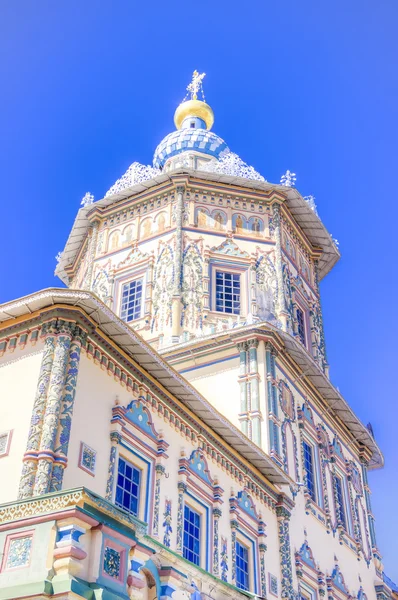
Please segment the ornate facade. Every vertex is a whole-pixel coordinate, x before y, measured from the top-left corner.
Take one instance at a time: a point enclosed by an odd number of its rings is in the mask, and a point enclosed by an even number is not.
[[[55,272],[70,289],[45,290],[0,307],[0,352],[1,392],[0,473],[3,486],[0,491],[0,598],[46,598],[216,600],[245,597],[321,600],[325,596],[339,600],[392,598],[395,585],[385,577],[376,540],[367,471],[383,466],[383,457],[373,437],[329,380],[322,316],[319,283],[339,259],[338,249],[313,207],[292,185],[292,174],[280,185],[271,184],[227,148],[226,143],[210,130],[215,117],[209,105],[199,98],[203,76],[195,73],[187,92],[192,96],[176,109],[176,130],[157,146],[152,168],[134,163],[101,201],[85,198]]]

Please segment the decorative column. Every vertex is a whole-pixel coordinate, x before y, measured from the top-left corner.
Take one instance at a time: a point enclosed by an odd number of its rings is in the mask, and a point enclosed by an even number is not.
[[[275,242],[275,263],[278,285],[278,316],[282,323],[283,330],[287,332],[288,316],[288,311],[287,309],[284,291],[283,271],[282,248],[281,223],[281,208],[279,203],[275,202],[272,206],[273,216],[273,235]]]
[[[165,467],[161,464],[157,464],[155,468],[156,476],[155,488],[154,511],[153,525],[152,530],[152,534],[154,537],[159,538],[159,522],[160,502],[160,498],[161,480],[165,472]]]
[[[40,444],[34,490],[33,495],[39,495],[47,493],[50,489],[52,469],[55,445],[59,421],[63,391],[66,379],[66,373],[72,337],[73,337],[73,324],[66,322],[59,322],[59,331],[56,344],[51,372],[48,395],[43,421],[42,432]]]
[[[177,195],[175,219],[176,223],[176,240],[174,266],[174,287],[172,301],[172,338],[173,342],[179,342],[181,323],[181,296],[182,274],[182,264],[183,246],[182,231],[184,207],[184,186],[177,186],[176,190]]]
[[[268,597],[267,596],[266,576],[265,563],[265,553],[267,549],[267,545],[263,543],[259,543],[260,563],[260,569],[261,591],[261,596],[264,598]]]
[[[329,376],[329,366],[327,360],[326,348],[324,331],[323,316],[320,293],[319,280],[319,264],[318,260],[314,260],[314,273],[315,285],[317,293],[318,299],[319,321],[320,347],[322,357],[323,365],[323,369],[327,376]]]
[[[250,410],[252,439],[257,446],[261,446],[261,426],[262,416],[260,411],[259,390],[259,382],[258,365],[257,350],[259,343],[258,339],[251,339],[247,343],[249,354],[249,363],[250,367],[249,372],[250,382],[249,382],[251,393],[250,392],[251,404]]]
[[[213,574],[219,578],[219,561],[220,563],[219,557],[220,553],[219,548],[220,541],[219,536],[219,520],[222,514],[222,513],[219,507],[213,509],[213,532],[214,536],[213,549]]]
[[[88,252],[88,265],[87,272],[84,283],[83,289],[91,290],[92,288],[93,280],[92,282],[94,264],[97,248],[98,232],[100,221],[97,217],[92,223],[91,234],[89,245],[90,244]]]
[[[87,334],[80,328],[77,325],[73,333],[73,339],[70,347],[69,360],[60,414],[63,416],[59,423],[55,445],[54,465],[53,463],[50,491],[58,491],[62,489],[63,476],[67,463],[67,459],[74,404],[81,350],[82,345],[86,343]]]
[[[276,368],[275,361],[276,351],[271,343],[266,343],[265,348],[266,359],[268,408],[269,438],[269,444],[270,454],[273,455],[278,461],[280,454],[279,426],[278,413],[278,392],[276,382]]]
[[[373,555],[380,559],[380,555],[377,546],[375,528],[375,522],[374,517],[372,511],[370,494],[370,490],[368,482],[368,472],[367,474],[368,463],[365,456],[360,456],[361,468],[363,481],[365,501],[366,505],[370,537]]]
[[[238,529],[239,526],[237,521],[235,520],[231,520],[231,546],[232,568],[231,577],[233,585],[236,585],[236,533]]]
[[[241,424],[241,429],[243,433],[247,436],[249,435],[248,428],[249,417],[248,412],[248,399],[247,366],[247,343],[245,342],[237,343],[237,347],[239,351],[240,361],[239,379],[240,391],[240,409],[239,420]]]
[[[115,474],[116,462],[117,452],[118,446],[121,441],[121,434],[117,431],[112,431],[110,434],[111,446],[110,457],[108,469],[108,474],[106,490],[105,496],[106,500],[111,502],[113,493]]]
[[[177,537],[176,552],[182,555],[183,553],[183,529],[184,507],[184,495],[186,491],[187,487],[185,482],[181,481],[178,484],[178,497],[177,520]]]
[[[32,496],[35,478],[37,463],[37,455],[40,444],[42,426],[51,372],[54,356],[54,350],[56,343],[57,321],[54,320],[43,325],[42,330],[42,337],[44,337],[44,347],[36,394],[34,402],[26,450],[23,460],[23,466],[19,489],[18,498],[21,499],[27,498]]]
[[[262,598],[266,598],[267,594],[266,579],[265,558],[265,554],[267,550],[267,546],[265,542],[266,538],[265,528],[265,524],[262,519],[260,514],[259,527],[258,531],[259,535],[258,540],[258,545],[260,557],[260,571],[261,593]]]
[[[293,577],[291,555],[289,523],[293,504],[286,495],[280,495],[276,508],[276,512],[278,525],[279,547],[281,575],[281,592],[282,600],[294,600],[296,595],[293,589]]]

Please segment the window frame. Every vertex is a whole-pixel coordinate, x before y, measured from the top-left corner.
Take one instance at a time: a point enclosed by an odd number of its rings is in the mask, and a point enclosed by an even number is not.
[[[184,535],[185,531],[184,527],[185,519],[185,507],[188,506],[190,510],[199,515],[200,519],[200,533],[199,556],[199,564],[191,563],[208,571],[210,567],[211,541],[211,522],[210,518],[211,510],[211,506],[206,504],[195,495],[195,497],[188,487],[184,495],[183,520],[183,533],[182,551],[184,557]]]
[[[235,573],[237,568],[236,542],[248,549],[248,578],[249,586],[248,590],[239,589],[250,592],[256,595],[258,594],[259,578],[259,563],[258,565],[259,551],[257,541],[249,532],[245,527],[242,527],[242,523],[239,523],[239,526],[236,531],[235,548]],[[235,574],[235,584],[237,588],[237,577]]]
[[[241,314],[242,296],[242,287],[241,274],[232,271],[216,269],[215,276],[215,312],[231,315],[239,316]],[[221,300],[218,297],[218,286],[220,285],[218,281],[219,276],[222,276],[222,291],[220,292],[222,295],[222,309],[218,308],[218,304]],[[226,299],[227,294],[226,289],[228,289],[228,283],[230,283],[231,295],[231,300]],[[227,310],[226,304],[231,301],[231,310]],[[234,296],[237,296],[239,293],[239,298],[238,302],[234,301]],[[230,282],[226,281],[226,276],[231,276]],[[235,284],[238,283],[238,294],[236,291]],[[238,303],[237,313],[236,311],[235,303]]]
[[[154,466],[152,461],[137,452],[137,451],[121,441],[119,447],[115,463],[115,475],[113,484],[112,503],[120,509],[125,511],[129,514],[135,516],[135,514],[116,503],[116,494],[119,471],[119,460],[122,459],[129,463],[135,468],[141,471],[141,478],[139,488],[138,512],[136,517],[148,523],[149,515],[151,514],[153,502],[150,493],[150,489],[153,488],[153,480]]]
[[[202,555],[201,549],[202,533],[202,523],[203,515],[192,507],[188,502],[184,502],[183,527],[183,558],[197,566],[200,566]],[[185,540],[186,536],[198,544],[198,550],[196,553],[193,548],[186,545]],[[193,535],[191,531],[186,529],[186,523],[198,530],[198,536]],[[193,515],[198,518],[198,524],[192,522],[190,516]],[[192,557],[198,560],[191,560],[188,555],[192,555]],[[187,519],[186,514],[188,512],[189,519]]]
[[[148,288],[148,261],[146,260],[141,262],[132,268],[129,266],[121,270],[115,274],[115,281],[114,286],[115,292],[113,302],[113,310],[121,319],[122,295],[124,286],[138,279],[142,279],[142,292],[140,317],[132,320],[133,321],[123,321],[126,323],[136,323],[145,318],[145,312],[146,296]]]
[[[317,503],[317,496],[318,496],[317,492],[316,473],[314,455],[314,445],[309,442],[305,437],[302,442],[303,446],[303,468],[305,476],[305,481],[306,489],[310,496],[313,502]],[[312,494],[308,484],[308,472],[306,466],[306,454],[305,445],[310,449],[311,453],[312,478],[313,494]]]
[[[248,277],[249,273],[249,265],[243,264],[240,265],[232,264],[228,261],[212,260],[210,262],[210,311],[215,315],[237,318],[240,316],[243,317],[248,314],[249,300],[249,281]],[[240,276],[240,308],[238,313],[219,311],[216,307],[216,280],[218,272],[226,273]]]
[[[143,315],[143,309],[145,300],[144,295],[144,275],[138,275],[128,281],[120,284],[120,288],[119,311],[120,317],[124,322],[129,323],[141,319]],[[131,286],[131,284],[141,281],[141,299],[139,311],[139,316],[135,316],[131,319],[127,320],[125,317],[124,319],[122,313],[123,311],[123,300],[124,288],[127,286]],[[128,306],[126,309],[128,313]]]
[[[241,539],[237,537],[235,544],[236,568],[236,587],[244,591],[250,591],[250,548],[246,544],[242,543]],[[238,579],[238,571],[243,571],[238,565],[238,546],[245,550],[247,555],[247,561],[246,559],[247,567],[247,572],[244,572],[245,577],[247,580],[247,587],[243,587],[243,585],[240,585]]]
[[[303,309],[300,305],[297,305],[296,308],[297,331],[298,336],[303,346],[307,348],[307,343],[308,335],[307,337],[306,318],[305,312]],[[299,318],[299,314],[302,315],[302,322]],[[300,330],[302,324],[302,334],[301,336]]]

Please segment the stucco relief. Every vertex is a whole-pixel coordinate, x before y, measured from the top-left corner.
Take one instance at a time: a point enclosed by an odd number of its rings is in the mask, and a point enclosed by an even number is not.
[[[154,274],[153,309],[153,316],[152,320],[151,331],[155,331],[162,332],[166,326],[172,325],[171,324],[172,296],[175,278],[174,259],[174,252],[170,244],[165,244],[161,241],[160,246],[160,251],[155,265]]]
[[[88,251],[89,245],[86,243],[79,261],[79,265],[76,272],[72,282],[71,287],[80,289],[80,288],[84,287],[87,272],[88,262]]]
[[[277,307],[278,285],[275,267],[269,255],[259,255],[255,264],[256,276],[256,288],[257,314],[261,322],[262,321],[266,321],[277,325]]]
[[[182,281],[182,302],[183,306],[182,315],[182,326],[191,330],[202,329],[203,292],[203,260],[198,247],[195,243],[190,243],[183,252]]]
[[[92,291],[105,303],[110,295],[110,284],[108,272],[103,268],[100,267],[95,274],[93,283],[92,287]]]

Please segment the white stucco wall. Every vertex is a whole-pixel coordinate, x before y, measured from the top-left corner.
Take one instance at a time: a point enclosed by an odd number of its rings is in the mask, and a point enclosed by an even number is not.
[[[19,483],[22,470],[22,460],[26,447],[33,406],[42,358],[42,345],[40,341],[34,346],[28,345],[23,349],[17,348],[12,352],[7,351],[0,359],[0,434],[12,431],[12,435],[8,455],[0,458],[0,503],[11,501],[17,498]]]

